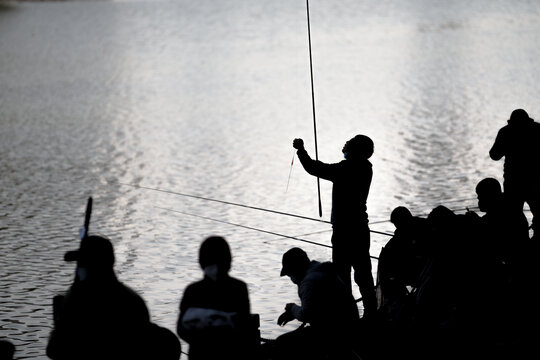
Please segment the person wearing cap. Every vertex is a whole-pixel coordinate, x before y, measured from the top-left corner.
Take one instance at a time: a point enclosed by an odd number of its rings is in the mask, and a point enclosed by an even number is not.
[[[354,268],[354,280],[359,287],[364,307],[364,316],[375,313],[377,306],[370,254],[370,230],[368,224],[368,217],[366,204],[373,174],[372,165],[368,159],[372,156],[374,149],[373,141],[365,135],[357,135],[343,145],[342,152],[345,159],[338,163],[328,164],[314,160],[306,152],[302,138],[293,140],[293,146],[297,151],[297,155],[304,168],[309,174],[333,182],[331,221],[333,228],[332,241],[332,260],[340,277],[351,292],[351,268]]]
[[[189,284],[184,291],[180,304],[180,311],[177,326],[177,334],[189,344],[189,360],[234,359],[251,359],[255,347],[250,326],[250,304],[247,284],[229,275],[232,258],[228,243],[224,238],[217,236],[212,236],[205,239],[202,243],[199,250],[199,263],[204,275],[202,280]],[[254,341],[259,342],[258,338]]]
[[[534,121],[524,109],[517,109],[512,112],[507,124],[499,130],[494,143],[489,152],[491,159],[498,161],[505,156],[504,171],[504,192],[513,206],[522,211],[525,201],[529,205],[532,215],[532,228],[534,232],[533,238],[537,237],[540,233],[537,216],[540,216],[540,124]]]
[[[300,305],[289,303],[285,306],[285,312],[279,316],[277,324],[283,326],[294,319],[309,325],[279,336],[276,340],[276,346],[281,356],[286,358],[295,359],[307,356],[313,352],[345,350],[349,349],[352,345],[351,341],[359,316],[356,303],[352,295],[342,280],[338,276],[332,263],[310,260],[306,253],[302,249],[295,247],[287,251],[282,258],[282,268],[280,276],[288,276],[292,282],[298,286],[298,295],[300,299]]]
[[[70,252],[66,259],[77,262],[77,277],[65,296],[56,296],[54,300],[54,328],[49,338],[46,351],[48,357],[55,360],[88,359],[149,359],[175,360],[180,358],[181,346],[177,337],[170,331],[151,323],[148,309],[143,299],[133,290],[118,280],[114,271],[115,256],[113,246],[109,239],[99,236],[88,236],[82,240],[79,250]]]

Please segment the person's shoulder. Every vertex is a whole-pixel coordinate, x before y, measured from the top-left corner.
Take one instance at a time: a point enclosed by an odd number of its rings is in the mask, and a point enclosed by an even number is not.
[[[331,261],[321,262],[313,260],[310,264],[307,271],[305,279],[309,281],[310,280],[317,279],[324,275],[331,274],[335,272],[335,266]]]
[[[208,281],[204,281],[206,280],[204,277],[203,279],[189,283],[186,287],[184,291],[186,294],[186,292],[197,291],[200,289],[205,288],[208,286]]]
[[[535,121],[534,121],[531,123],[531,127],[535,130],[533,131],[540,132],[540,123]]]
[[[246,288],[247,290],[247,283],[237,278],[229,276],[227,280],[229,282],[230,286],[233,286],[237,288]]]
[[[121,282],[118,282],[117,287],[118,291],[123,294],[126,298],[130,298],[134,301],[139,301],[137,302],[145,303],[145,302],[142,296],[135,290],[131,287]]]

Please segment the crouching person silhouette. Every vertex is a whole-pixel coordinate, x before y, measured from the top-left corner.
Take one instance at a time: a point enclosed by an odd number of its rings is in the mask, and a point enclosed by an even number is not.
[[[180,303],[180,313],[177,325],[177,334],[189,344],[189,360],[232,359],[250,360],[254,358],[260,339],[257,332],[252,331],[249,298],[247,285],[243,281],[229,276],[232,258],[229,246],[223,237],[213,236],[204,240],[200,247],[199,254],[199,263],[204,273],[204,278],[187,286]]]
[[[88,236],[83,239],[78,250],[70,252],[69,260],[77,261],[77,277],[65,296],[59,295],[54,298],[54,328],[50,336],[46,351],[49,358],[56,360],[124,359],[129,360],[137,359],[176,360],[180,358],[181,348],[179,340],[173,332],[151,323],[148,309],[143,299],[134,291],[118,280],[114,271],[115,256],[113,246],[109,239],[98,236]]]
[[[297,320],[307,325],[277,337],[275,345],[276,357],[282,359],[318,359],[322,357],[327,358],[331,353],[341,359],[352,353],[352,337],[359,318],[358,309],[355,301],[348,288],[337,274],[332,262],[325,262],[311,261],[303,250],[299,248],[292,248],[283,254],[281,276],[289,276],[292,282],[298,286],[298,294],[301,302],[300,306],[291,302],[285,306],[285,312],[279,316],[277,323],[282,326],[293,320]]]

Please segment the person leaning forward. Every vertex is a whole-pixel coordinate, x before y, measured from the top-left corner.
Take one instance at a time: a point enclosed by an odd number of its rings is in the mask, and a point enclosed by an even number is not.
[[[372,166],[368,159],[373,155],[374,148],[373,141],[365,135],[357,135],[346,142],[342,149],[345,159],[338,163],[328,164],[312,159],[305,150],[303,140],[298,138],[293,141],[293,147],[298,150],[297,155],[304,168],[309,174],[333,182],[331,221],[333,227],[332,242],[332,260],[339,275],[351,292],[351,266],[354,270],[354,280],[359,287],[362,296],[364,308],[364,317],[375,314],[377,306],[370,255],[370,233],[366,203],[373,175]]]
[[[324,262],[312,261],[302,249],[295,247],[287,251],[282,258],[282,265],[281,276],[289,276],[290,280],[298,286],[298,294],[301,301],[300,305],[289,303],[285,306],[285,312],[279,316],[277,324],[283,326],[294,319],[309,325],[279,336],[276,340],[276,347],[278,354],[278,358],[291,359],[313,359],[329,351],[333,353],[339,350],[345,353],[352,348],[355,327],[359,318],[357,306],[352,295],[336,272],[332,262]]]

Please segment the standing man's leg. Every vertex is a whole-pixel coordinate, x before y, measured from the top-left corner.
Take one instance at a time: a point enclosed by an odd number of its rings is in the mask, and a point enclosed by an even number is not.
[[[352,266],[354,269],[354,279],[360,290],[364,307],[364,317],[374,315],[377,309],[377,302],[374,282],[372,274],[372,268],[369,248],[370,250],[370,232],[367,224],[360,229],[357,229],[354,238],[350,240],[354,241],[354,249],[351,253],[352,259]]]
[[[332,261],[338,275],[342,280],[348,290],[352,293],[351,278],[351,272],[350,249],[348,245],[348,241],[349,241],[347,232],[340,228],[336,228],[334,227],[331,241],[332,243]]]

